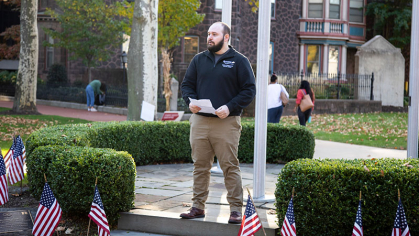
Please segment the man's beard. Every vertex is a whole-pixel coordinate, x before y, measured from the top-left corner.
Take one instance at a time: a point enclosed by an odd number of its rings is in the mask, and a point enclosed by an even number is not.
[[[211,47],[208,43],[207,49],[211,52],[215,53],[221,50],[224,44],[224,40],[221,40],[219,43],[212,46]]]

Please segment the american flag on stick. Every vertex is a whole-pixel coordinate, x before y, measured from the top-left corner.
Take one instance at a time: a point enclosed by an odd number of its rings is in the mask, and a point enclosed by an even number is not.
[[[410,231],[408,226],[404,209],[401,200],[400,195],[400,191],[399,189],[398,194],[399,199],[397,208],[396,217],[394,223],[393,231],[392,232],[392,236],[410,236]]]
[[[24,145],[22,139],[18,135],[15,139],[11,149],[13,148],[12,152],[12,156],[9,162],[10,162],[9,171],[8,169],[9,176],[8,174],[10,184],[12,185],[22,180],[23,180],[24,176],[23,166],[24,162],[23,156],[25,151]]]
[[[294,212],[293,200],[294,194],[294,189],[293,187],[292,193],[292,197],[289,203],[286,214],[284,220],[281,230],[281,235],[284,236],[296,236],[296,228]]]
[[[361,193],[360,191],[360,196],[356,218],[354,225],[353,232],[352,231],[352,236],[363,236],[363,227],[362,220],[361,203]]]
[[[8,202],[8,189],[6,175],[6,168],[1,151],[1,148],[0,151],[0,205],[3,205]]]
[[[50,187],[46,181],[43,191],[40,202],[36,216],[32,233],[35,236],[49,236],[53,234],[58,225],[61,218],[62,212],[58,202],[54,196]]]
[[[249,189],[247,189],[248,191],[248,199],[245,211],[245,213],[243,216],[242,223],[239,231],[238,236],[253,236],[256,232],[262,228],[264,232],[265,232],[263,228],[258,215],[252,199],[250,193]]]
[[[19,139],[22,144],[23,148],[22,151],[23,163],[25,163],[26,157],[26,153],[25,148],[23,144],[23,142],[20,136],[17,136],[17,138],[13,140],[13,143],[11,147],[4,157],[4,161],[6,166],[6,169],[8,169],[10,165],[10,160],[13,156],[13,154],[15,142],[16,139]]]
[[[95,191],[94,198],[92,204],[90,213],[89,213],[88,217],[96,223],[98,227],[98,235],[101,236],[106,236],[110,235],[110,231],[106,215],[104,209],[103,203],[101,199],[97,185],[95,187]],[[89,225],[90,227],[90,222]]]

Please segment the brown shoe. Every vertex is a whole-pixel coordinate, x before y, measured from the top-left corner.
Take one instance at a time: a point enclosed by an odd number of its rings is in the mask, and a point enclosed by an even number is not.
[[[196,207],[192,207],[189,211],[188,213],[183,213],[179,216],[182,218],[188,219],[201,218],[205,217],[205,211],[197,208]]]
[[[232,213],[231,211],[230,217],[228,223],[237,224],[241,224],[242,222],[242,214],[240,212],[234,211]]]

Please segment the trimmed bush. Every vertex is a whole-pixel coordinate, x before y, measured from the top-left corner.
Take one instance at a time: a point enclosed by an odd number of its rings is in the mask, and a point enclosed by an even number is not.
[[[362,214],[364,231],[365,235],[390,235],[396,214],[398,202],[398,189],[400,189],[402,200],[411,234],[414,235],[419,234],[419,199],[416,195],[419,190],[418,178],[419,174],[419,163],[418,159],[400,160],[395,159],[361,160],[316,160],[302,159],[287,163],[278,178],[277,188],[275,193],[278,221],[282,224],[291,196],[292,188],[295,186],[294,209],[297,231],[298,235],[310,236],[329,235],[351,235],[359,201],[359,191],[362,190]],[[409,161],[413,169],[402,165]],[[364,170],[364,162],[368,170]]]
[[[132,157],[126,152],[120,152],[110,149],[103,149],[83,147],[57,146],[41,146],[32,151],[31,155],[27,159],[27,165],[28,177],[30,184],[30,188],[35,198],[40,199],[45,181],[44,180],[44,173],[46,174],[48,182],[64,213],[88,215],[94,195],[95,179],[98,178],[98,187],[105,209],[107,216],[108,222],[113,225],[117,224],[120,211],[129,211],[133,206],[136,170]]]
[[[85,124],[58,126],[43,129],[33,133],[28,139],[26,148],[29,155],[37,146],[57,145],[83,146],[101,148],[111,148],[117,150],[129,152],[134,158],[137,165],[144,165],[154,163],[168,163],[191,162],[191,152],[189,138],[190,126],[188,122],[130,122],[98,122],[91,124]],[[268,124],[267,155],[267,163],[281,163],[301,158],[312,158],[314,153],[314,136],[311,131],[301,126],[284,127],[278,124]],[[241,163],[252,163],[254,154],[254,124],[250,123],[242,123],[242,130],[238,155]]]

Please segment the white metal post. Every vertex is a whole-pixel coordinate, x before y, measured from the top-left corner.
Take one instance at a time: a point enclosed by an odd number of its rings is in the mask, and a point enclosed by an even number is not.
[[[419,13],[419,0],[415,0],[411,2],[413,3],[412,9],[411,44],[410,58],[409,89],[409,99],[408,122],[408,131],[407,154],[407,158],[418,158],[418,98],[419,88],[418,84],[419,74]]]
[[[231,27],[231,23],[232,7],[232,0],[223,0],[222,7],[222,21]],[[211,173],[223,173],[222,169],[221,169],[218,160],[217,162],[217,166],[212,168],[211,169]],[[231,36],[230,34],[230,38],[229,42],[231,42]]]
[[[254,158],[254,168],[253,191],[253,197],[255,202],[260,202],[273,201],[274,199],[267,200],[265,197],[265,185],[266,163],[267,119],[267,90],[268,82],[269,60],[270,29],[271,27],[271,2],[266,0],[262,1],[259,1],[258,24],[257,65],[256,87],[257,89],[256,96],[255,123]]]

